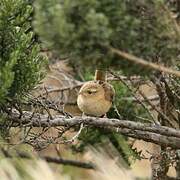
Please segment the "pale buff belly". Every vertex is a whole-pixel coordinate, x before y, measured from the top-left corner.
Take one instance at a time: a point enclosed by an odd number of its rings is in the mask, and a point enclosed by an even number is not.
[[[98,116],[99,117],[107,113],[110,108],[112,104],[112,103],[104,99],[95,100],[92,98],[93,99],[88,98],[88,99],[83,97],[83,99],[80,95],[77,100],[78,107],[79,107],[81,111],[88,115],[94,116]]]

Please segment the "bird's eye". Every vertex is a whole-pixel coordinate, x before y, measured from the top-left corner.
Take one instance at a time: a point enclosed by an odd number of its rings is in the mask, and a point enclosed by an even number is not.
[[[94,89],[90,89],[92,90],[87,90],[87,93],[90,94],[94,94],[98,91]]]
[[[88,94],[92,94],[92,91],[87,91]]]

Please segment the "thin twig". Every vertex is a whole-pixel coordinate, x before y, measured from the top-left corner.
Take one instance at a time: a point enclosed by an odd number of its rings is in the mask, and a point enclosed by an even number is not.
[[[143,92],[139,90],[140,95],[141,95],[152,108],[152,110],[154,110],[158,113],[160,113],[158,114],[162,116],[160,117],[162,117],[173,127],[171,120],[162,112],[157,108],[156,107],[153,103],[152,105],[152,102],[147,98]]]
[[[75,85],[62,88],[52,89],[47,91],[48,93],[59,92],[63,91],[70,90],[81,87],[84,83],[80,83]],[[45,95],[46,93],[46,92],[42,94],[40,95]]]
[[[140,103],[138,104],[141,104],[143,108],[144,108],[151,118],[152,120],[155,124],[159,124],[159,122],[154,118],[152,114],[146,106],[146,104],[139,99],[139,98],[132,89],[133,88],[130,88],[126,81],[125,82],[122,78],[121,80],[121,77],[115,74],[114,72],[110,71],[110,73],[121,81],[128,89],[133,95],[135,99]]]
[[[66,140],[63,142],[65,143],[73,143],[79,136],[83,129],[84,127],[82,122],[80,125],[80,129],[79,130],[76,134],[76,135],[71,138],[72,139]]]

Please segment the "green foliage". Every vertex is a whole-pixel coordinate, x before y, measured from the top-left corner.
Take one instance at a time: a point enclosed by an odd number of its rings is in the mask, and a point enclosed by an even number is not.
[[[137,149],[132,149],[130,145],[127,142],[127,138],[123,136],[116,133],[111,133],[110,141],[111,139],[111,141],[117,149],[123,156],[123,157],[126,161],[127,162],[130,164],[134,162],[136,159],[140,159],[140,154],[135,150]]]
[[[5,103],[7,99],[11,100],[17,97],[22,95],[33,88],[41,79],[44,72],[42,68],[45,62],[45,59],[39,55],[39,45],[35,41],[34,35],[32,31],[31,22],[31,18],[33,10],[32,6],[28,4],[28,1],[20,0],[2,0],[0,3],[0,104]]]
[[[119,118],[118,112],[121,116],[121,119],[126,119],[134,121],[138,121],[140,120],[136,117],[141,116],[143,120],[144,119],[148,119],[150,118],[148,113],[147,112],[140,104],[134,103],[133,102],[131,98],[132,96],[133,98],[133,94],[126,86],[119,82],[117,82],[112,83],[112,84],[115,90],[116,94],[115,98],[114,105],[117,109],[118,113],[112,108],[108,113],[108,117]],[[134,89],[136,88],[132,88],[132,92]]]
[[[105,68],[111,66],[117,68],[122,67],[124,72],[127,73],[135,72],[140,73],[144,72],[145,70],[141,68],[136,68],[128,63],[111,54],[108,50],[103,47],[105,45],[110,45],[116,48],[127,51],[140,57],[142,57],[150,61],[157,61],[157,56],[159,61],[168,64],[175,64],[178,60],[179,45],[178,47],[179,36],[173,26],[169,26],[169,24],[173,24],[173,20],[168,15],[168,11],[164,10],[165,2],[158,0],[143,1],[139,0],[138,1],[114,0],[115,1],[107,0],[98,1],[94,0],[90,1],[86,0],[83,1],[79,0],[70,1],[72,0],[38,0],[35,4],[36,10],[35,23],[36,30],[39,34],[41,39],[45,44],[48,47],[56,51],[62,56],[68,56],[74,64],[80,64],[82,69],[88,66],[92,69],[92,66],[99,66]]]
[[[0,115],[0,142],[2,142],[8,140],[9,136],[9,130],[8,132],[9,128],[9,121],[7,121],[7,119],[5,115],[1,114]]]

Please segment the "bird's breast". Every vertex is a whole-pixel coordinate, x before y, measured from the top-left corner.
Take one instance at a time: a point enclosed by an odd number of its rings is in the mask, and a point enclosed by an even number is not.
[[[82,112],[86,113],[85,114],[99,117],[107,113],[110,108],[112,104],[111,102],[106,100],[105,98],[97,99],[92,97],[91,99],[90,97],[88,98],[81,95],[79,95],[77,101],[78,106]]]

